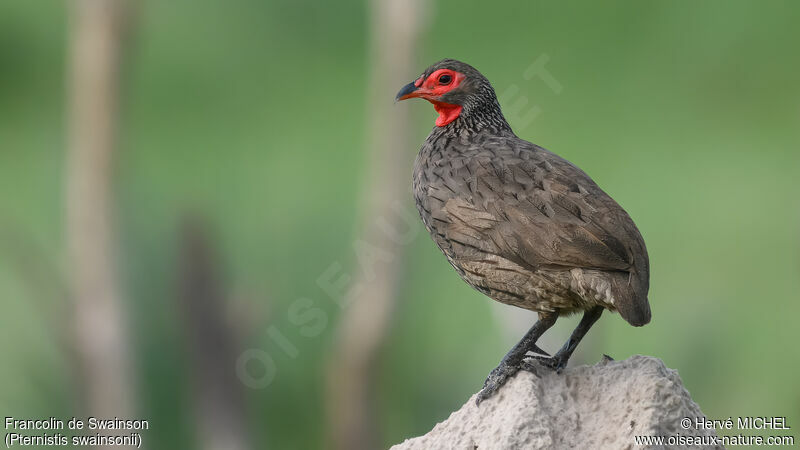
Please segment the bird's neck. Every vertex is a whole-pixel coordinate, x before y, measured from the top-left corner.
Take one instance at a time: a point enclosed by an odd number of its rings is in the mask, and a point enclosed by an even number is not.
[[[467,136],[485,132],[501,135],[513,133],[512,129],[504,117],[495,99],[494,104],[486,105],[465,105],[455,119],[442,126],[435,127],[432,133],[456,136]]]

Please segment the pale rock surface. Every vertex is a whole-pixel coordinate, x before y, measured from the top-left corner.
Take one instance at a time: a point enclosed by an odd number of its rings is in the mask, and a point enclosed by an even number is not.
[[[492,397],[476,407],[474,395],[457,411],[427,434],[393,446],[392,450],[558,449],[717,448],[722,447],[635,446],[634,435],[691,436],[717,436],[713,430],[682,429],[680,423],[683,417],[705,417],[684,387],[677,372],[668,368],[657,358],[637,355],[623,361],[604,360],[593,366],[581,366],[565,369],[560,375],[538,366],[540,377],[522,370]]]

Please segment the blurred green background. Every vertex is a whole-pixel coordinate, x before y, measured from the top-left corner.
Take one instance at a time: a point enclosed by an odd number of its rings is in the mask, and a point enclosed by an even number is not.
[[[621,360],[635,353],[657,356],[678,372],[707,417],[785,416],[793,428],[800,426],[800,285],[800,51],[800,4],[786,1],[562,2],[439,0],[424,9],[429,23],[421,38],[418,65],[405,74],[410,82],[429,64],[446,56],[470,62],[490,79],[500,95],[511,86],[541,111],[531,123],[519,114],[507,114],[517,134],[562,155],[584,169],[631,214],[641,230],[650,252],[652,324],[636,329],[610,313],[594,327],[572,364],[596,362],[603,352]],[[259,448],[299,449],[326,448],[324,374],[340,311],[316,281],[333,262],[351,268],[366,154],[364,125],[371,109],[368,101],[368,12],[366,2],[173,0],[140,2],[124,63],[119,150],[115,177],[122,280],[134,345],[141,415],[156,425],[145,435],[147,447],[157,449],[194,448],[188,370],[175,296],[178,218],[189,209],[211,222],[227,291],[250,320],[245,347],[261,349],[274,359],[278,373],[266,389],[244,388],[249,424]],[[65,51],[68,22],[67,3],[6,0],[0,3],[0,240],[0,408],[2,415],[41,417],[72,415],[69,360],[52,331],[62,302],[56,275],[52,287],[30,282],[9,247],[24,248],[35,266],[53,275],[64,272]],[[375,414],[381,446],[426,432],[474,393],[514,340],[489,300],[463,284],[424,232],[410,245],[388,342],[379,354]],[[306,338],[286,316],[287,307],[299,298],[308,298],[327,313],[330,322],[319,337]],[[414,111],[413,142],[421,144],[436,117],[430,105],[420,102],[395,105]],[[563,87],[558,95],[539,78],[525,79],[524,70],[542,54],[550,58],[546,67]],[[551,332],[546,348],[554,351],[577,321],[573,317]],[[265,331],[273,325],[299,349],[293,359]],[[401,172],[410,179],[415,143]]]

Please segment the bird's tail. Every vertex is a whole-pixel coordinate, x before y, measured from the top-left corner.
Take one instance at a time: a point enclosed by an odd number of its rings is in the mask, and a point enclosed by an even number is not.
[[[642,326],[650,322],[651,318],[651,311],[647,296],[648,286],[643,284],[641,280],[634,274],[624,273],[613,278],[612,285],[612,290],[614,291],[615,305],[621,316],[629,323],[634,326]]]

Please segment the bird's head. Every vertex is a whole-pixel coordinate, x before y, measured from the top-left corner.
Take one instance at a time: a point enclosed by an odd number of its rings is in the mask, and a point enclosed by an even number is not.
[[[470,65],[453,59],[445,59],[432,65],[424,71],[420,77],[403,87],[396,96],[397,101],[412,98],[422,98],[432,103],[439,114],[435,124],[440,127],[444,127],[460,117],[489,114],[502,116],[494,91],[489,82],[483,75]]]

